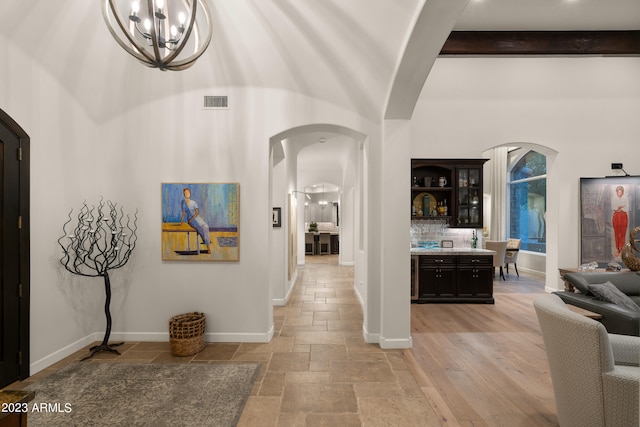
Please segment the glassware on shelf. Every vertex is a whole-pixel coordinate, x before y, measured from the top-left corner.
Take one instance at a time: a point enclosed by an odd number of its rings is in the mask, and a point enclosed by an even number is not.
[[[470,187],[474,187],[478,186],[480,181],[479,176],[480,170],[478,169],[470,169],[469,172],[469,179],[468,183]]]
[[[468,183],[468,173],[466,169],[461,169],[460,171],[459,169],[458,183],[459,187],[467,187]]]

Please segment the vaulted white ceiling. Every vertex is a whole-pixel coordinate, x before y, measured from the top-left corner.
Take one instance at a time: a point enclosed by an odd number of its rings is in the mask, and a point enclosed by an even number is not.
[[[353,109],[370,118],[380,118],[392,77],[415,12],[424,3],[420,0],[207,0],[213,15],[214,31],[210,47],[192,68],[181,72],[163,72],[143,66],[123,51],[112,38],[104,24],[99,0],[1,0],[0,5],[0,35],[48,70],[71,93],[96,121],[105,121],[139,105],[178,93],[203,89],[253,86],[294,91]],[[640,29],[640,0],[470,0],[455,29]]]

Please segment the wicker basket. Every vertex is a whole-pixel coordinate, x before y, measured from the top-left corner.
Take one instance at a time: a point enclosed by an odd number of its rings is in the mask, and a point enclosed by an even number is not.
[[[193,355],[201,351],[204,347],[204,337],[206,322],[204,313],[193,312],[179,315],[172,317],[169,322],[170,345],[171,353],[175,356],[188,356]]]

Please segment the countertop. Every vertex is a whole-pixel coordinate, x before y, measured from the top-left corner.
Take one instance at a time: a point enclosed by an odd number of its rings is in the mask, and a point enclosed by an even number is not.
[[[411,254],[422,255],[491,255],[495,254],[495,251],[485,249],[459,248],[434,248],[430,249],[424,248],[411,248]]]

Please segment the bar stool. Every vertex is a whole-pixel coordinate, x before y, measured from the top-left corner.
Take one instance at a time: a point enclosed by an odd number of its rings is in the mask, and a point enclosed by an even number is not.
[[[325,255],[330,254],[330,234],[328,233],[320,233],[319,245],[320,247],[320,255]]]
[[[314,255],[314,237],[313,233],[306,232],[305,235],[305,255]]]

